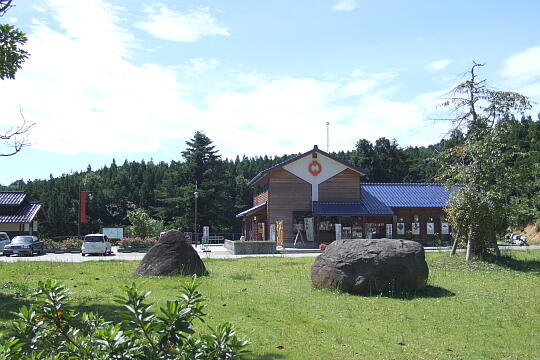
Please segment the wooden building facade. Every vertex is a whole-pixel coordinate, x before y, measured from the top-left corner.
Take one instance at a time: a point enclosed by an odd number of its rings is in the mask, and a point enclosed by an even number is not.
[[[322,243],[328,243],[340,238],[378,238],[389,237],[410,238],[419,240],[448,239],[450,230],[445,220],[443,208],[448,200],[449,193],[441,184],[386,184],[362,183],[362,177],[367,173],[315,147],[311,150],[263,171],[253,178],[249,184],[253,190],[253,206],[237,215],[244,220],[243,232],[246,239],[257,240],[273,240],[284,246],[298,246],[315,247]]]

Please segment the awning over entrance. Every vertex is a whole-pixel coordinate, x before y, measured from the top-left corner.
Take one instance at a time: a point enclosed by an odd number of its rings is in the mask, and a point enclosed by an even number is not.
[[[265,209],[267,205],[267,202],[263,202],[263,203],[257,205],[240,213],[236,215],[236,218],[246,217],[247,216],[252,215],[261,211]]]
[[[339,215],[393,215],[393,211],[383,203],[369,194],[363,196],[362,201],[317,201],[313,202],[313,211],[314,215],[322,216]]]

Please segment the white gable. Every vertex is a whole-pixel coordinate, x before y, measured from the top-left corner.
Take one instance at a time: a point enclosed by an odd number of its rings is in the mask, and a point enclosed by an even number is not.
[[[318,152],[316,152],[318,158],[312,158],[312,152],[303,157],[283,166],[284,169],[312,185],[312,201],[318,201],[318,185],[338,174],[348,168],[347,166],[333,159]]]

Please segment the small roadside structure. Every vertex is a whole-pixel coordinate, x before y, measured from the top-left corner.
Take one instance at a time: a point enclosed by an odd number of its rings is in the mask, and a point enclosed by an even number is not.
[[[209,274],[196,251],[186,238],[183,233],[177,230],[170,230],[161,236],[157,244],[150,249],[144,257],[135,271],[135,275],[148,276],[194,275],[201,276]]]
[[[424,248],[416,241],[382,239],[378,240],[356,239],[354,240],[338,240],[328,245],[323,253],[317,257],[312,267],[311,277],[314,287],[336,288],[346,292],[367,295],[390,291],[398,292],[420,290],[425,287],[429,272],[424,253]]]
[[[225,239],[224,242],[224,246],[231,254],[235,255],[258,254],[277,254],[276,243],[273,241],[233,241]]]
[[[30,201],[28,196],[25,192],[19,191],[5,191],[0,193],[0,232],[5,232],[11,237],[19,235],[36,235],[38,232],[38,220],[45,220],[46,218],[43,210],[41,204]]]

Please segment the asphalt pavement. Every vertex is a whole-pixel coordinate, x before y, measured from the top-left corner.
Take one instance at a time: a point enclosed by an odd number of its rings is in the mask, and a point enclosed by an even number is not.
[[[55,262],[66,262],[107,261],[115,260],[124,261],[140,261],[144,257],[145,253],[124,253],[118,252],[118,248],[113,247],[113,254],[103,256],[95,255],[87,255],[83,257],[80,253],[65,253],[61,254],[53,253],[48,253],[43,255],[25,256],[13,256],[8,257],[1,255],[0,260],[2,262],[36,261]],[[227,251],[223,245],[209,245],[209,252],[204,251],[200,246],[194,247],[202,259],[208,258],[217,259],[231,259],[247,257],[317,257],[321,252],[315,249],[296,249],[292,248],[280,249],[277,254],[245,255],[234,255]],[[530,250],[540,250],[540,245],[520,246],[505,246],[500,246],[501,251],[510,250],[515,251]],[[450,251],[450,247],[443,247],[439,248],[433,247],[425,247],[426,252],[446,252]],[[461,249],[457,251],[465,251]]]

